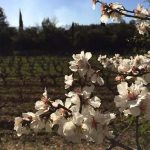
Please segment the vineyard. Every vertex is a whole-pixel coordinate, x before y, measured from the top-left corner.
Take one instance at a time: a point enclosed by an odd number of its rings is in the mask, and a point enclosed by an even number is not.
[[[40,99],[43,89],[46,87],[51,98],[60,98],[65,94],[64,81],[64,76],[69,73],[69,58],[65,57],[62,58],[58,57],[42,56],[32,57],[10,56],[8,57],[1,57],[0,60],[0,109],[1,107],[0,114],[1,114],[0,119],[0,126],[3,130],[4,129],[12,128],[13,124],[14,117],[21,114],[23,110],[26,111],[31,111],[32,108],[33,110],[33,105],[36,100]],[[15,105],[15,110],[14,108]]]
[[[24,109],[24,111],[27,107],[29,109],[30,104],[33,105],[33,100],[39,98],[40,98],[41,92],[43,91],[44,87],[48,87],[49,94],[54,95],[58,95],[58,96],[63,93],[64,93],[63,82],[64,78],[64,74],[68,72],[68,67],[67,58],[63,58],[47,57],[3,57],[1,58],[0,59],[0,96],[1,104],[0,102],[1,112],[1,121],[6,119],[7,117],[7,121],[11,121],[10,116],[16,115],[15,111],[18,112],[17,108],[18,109]],[[16,105],[15,110],[11,110],[11,108],[14,109],[14,105]],[[3,109],[9,110],[9,112],[5,112]],[[62,86],[62,88],[61,89],[58,87]],[[1,127],[3,126],[1,123]],[[6,127],[4,126],[4,128],[8,128]]]
[[[53,99],[59,98],[64,99],[65,92],[64,83],[64,75],[69,74],[69,58],[65,57],[39,56],[34,57],[16,56],[9,56],[5,57],[1,57],[0,60],[0,132],[1,136],[0,145],[6,149],[26,149],[26,145],[30,149],[49,149],[47,148],[56,149],[61,149],[67,145],[64,144],[63,143],[62,138],[58,137],[55,134],[48,138],[48,135],[43,134],[24,137],[18,138],[13,130],[14,124],[14,118],[17,116],[21,116],[22,112],[29,112],[34,110],[34,103],[39,99],[40,99],[44,88],[46,87],[50,98]],[[96,92],[100,97],[103,101],[104,111],[110,110],[114,110],[114,104],[113,100],[116,93],[116,84],[114,80],[116,74],[111,74],[108,72],[101,70],[101,74],[105,80],[105,86],[98,87]],[[117,120],[117,126],[116,133],[120,131],[125,128],[128,124],[132,124],[132,117],[124,120]],[[79,148],[83,149],[83,145],[78,145],[78,148],[74,145],[69,145],[67,144],[68,149],[75,149]],[[95,58],[91,60],[95,66],[99,66],[101,68]],[[142,132],[146,133],[147,129],[150,127],[144,124]],[[128,135],[124,135],[127,142],[133,144],[131,140],[127,140]],[[90,145],[92,147],[89,149],[96,149],[100,148],[96,146]],[[124,122],[124,126],[120,126],[119,122]],[[84,147],[88,148],[90,146],[85,144]],[[142,135],[147,136],[147,133]],[[54,143],[50,146],[50,143]],[[56,137],[58,139],[56,142]],[[40,140],[43,138],[45,140]]]
[[[40,99],[43,89],[46,87],[51,98],[62,98],[65,93],[64,84],[64,75],[69,73],[69,63],[68,65],[69,58],[65,57],[61,58],[59,57],[43,56],[31,57],[11,56],[6,57],[1,57],[0,60],[0,133],[3,138],[1,138],[1,145],[3,145],[3,142],[9,142],[3,146],[9,148],[10,143],[11,144],[10,148],[17,149],[17,147],[14,147],[14,140],[17,139],[20,144],[20,149],[24,147],[22,143],[24,140],[20,139],[20,140],[16,137],[16,133],[13,132],[14,122],[14,118],[22,114],[22,111],[33,111],[34,107],[34,104],[36,100]],[[30,139],[28,144],[33,148],[38,147],[38,144],[34,145],[34,141]],[[40,142],[42,138],[47,139],[46,135],[41,135],[33,139],[39,140],[37,141]],[[62,144],[60,137],[58,140],[58,145]],[[111,101],[111,95],[106,97]],[[45,143],[40,143],[42,149],[42,145],[45,145]],[[56,149],[56,142],[54,145],[54,149]],[[51,140],[55,141],[55,136]],[[104,94],[105,96],[105,90],[103,90]],[[47,148],[49,145],[47,142]],[[9,139],[10,142],[6,141]],[[70,144],[70,149],[72,146]]]
[[[37,57],[28,57],[10,56],[6,57],[1,57],[0,60],[0,131],[1,137],[2,137],[0,141],[1,145],[0,148],[5,147],[4,149],[7,149],[10,143],[6,146],[2,146],[4,141],[9,139],[9,140],[13,138],[13,143],[14,141],[14,137],[13,131],[14,123],[14,119],[16,115],[21,115],[22,111],[22,110],[27,111],[31,111],[33,110],[34,102],[38,99],[39,99],[44,88],[46,86],[52,98],[57,96],[63,95],[64,91],[63,85],[64,75],[64,74],[68,72],[68,62],[67,64],[68,59],[66,58],[48,57],[43,56]],[[11,149],[17,149],[17,147],[13,147],[11,144]],[[62,86],[62,88],[58,87]],[[9,136],[10,134],[11,138]],[[13,145],[15,145],[14,142]],[[21,144],[22,146],[22,141]]]

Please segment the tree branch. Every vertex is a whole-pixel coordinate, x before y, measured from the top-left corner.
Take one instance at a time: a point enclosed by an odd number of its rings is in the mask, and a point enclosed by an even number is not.
[[[122,148],[126,150],[133,150],[133,149],[127,146],[122,143],[120,143],[120,142],[110,138],[107,138],[107,140],[109,140],[112,144],[112,146],[109,146],[111,147],[105,150],[110,150],[114,147],[118,147]]]
[[[120,9],[116,10],[118,9],[113,9],[108,5],[105,3],[98,0],[95,2],[97,3],[101,3],[99,4],[105,5],[105,6],[107,9],[113,11],[111,12],[116,12],[121,15],[123,15],[127,17],[134,18],[142,20],[150,20],[150,16],[146,15],[145,16],[145,17],[136,16],[134,15],[128,14],[121,12],[122,11],[126,11],[128,13],[135,13],[135,11],[131,11],[124,8],[125,9]],[[119,10],[120,10],[120,11],[119,11]]]

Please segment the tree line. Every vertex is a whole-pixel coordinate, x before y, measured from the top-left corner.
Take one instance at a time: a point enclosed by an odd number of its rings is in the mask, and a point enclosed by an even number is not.
[[[105,25],[104,24],[80,25],[76,23],[72,23],[68,29],[64,27],[57,27],[55,22],[48,18],[44,18],[40,26],[30,27],[24,28],[22,19],[23,18],[19,18],[19,28],[9,26],[2,8],[0,8],[0,54],[3,55],[39,55],[43,54],[62,55],[66,55],[78,52],[82,49],[91,51],[94,53],[104,53],[108,54],[121,53],[121,54],[130,53],[144,52],[150,49],[150,36],[140,36],[135,28],[135,23],[132,19],[128,24],[124,21],[119,24],[114,23]],[[22,16],[20,12],[20,17]]]

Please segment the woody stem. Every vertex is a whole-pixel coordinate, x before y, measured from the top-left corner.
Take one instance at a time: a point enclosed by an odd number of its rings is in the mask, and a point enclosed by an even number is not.
[[[142,150],[142,149],[139,142],[139,117],[137,115],[136,119],[135,124],[136,122],[136,142],[137,150]]]

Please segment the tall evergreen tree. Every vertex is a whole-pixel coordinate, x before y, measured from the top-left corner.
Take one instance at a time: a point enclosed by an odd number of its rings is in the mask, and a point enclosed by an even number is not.
[[[19,31],[22,31],[23,29],[23,23],[21,9],[19,12]]]
[[[3,8],[0,7],[0,27],[7,27],[8,25],[8,23],[7,23],[5,14]]]

